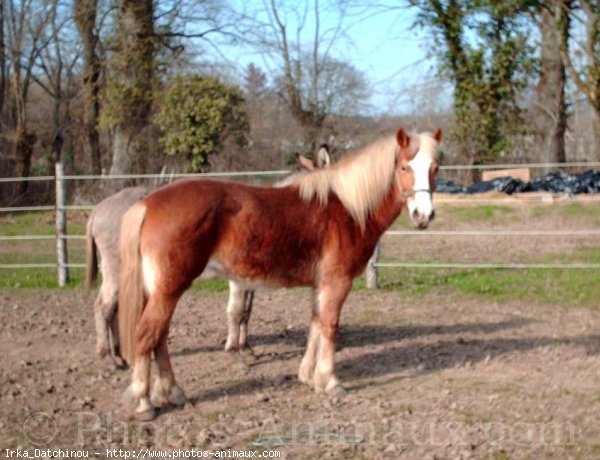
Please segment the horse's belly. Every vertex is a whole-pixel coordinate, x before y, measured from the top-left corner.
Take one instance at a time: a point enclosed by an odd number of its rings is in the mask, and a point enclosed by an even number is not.
[[[209,262],[206,269],[220,277],[235,281],[246,289],[253,289],[263,287],[281,287],[312,286],[314,278],[312,270],[298,270],[299,266],[287,268],[275,265],[270,267],[263,264],[256,264],[251,261],[244,263],[235,263],[229,260],[224,260],[214,257],[209,260]]]

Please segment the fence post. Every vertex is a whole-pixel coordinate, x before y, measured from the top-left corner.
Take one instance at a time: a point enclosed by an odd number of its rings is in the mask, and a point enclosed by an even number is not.
[[[367,264],[365,273],[366,287],[370,289],[378,289],[378,269],[376,265],[379,261],[380,249],[380,243],[378,243],[372,255]]]
[[[64,169],[62,163],[58,162],[55,164],[56,202],[56,235],[58,279],[58,283],[60,287],[65,287],[69,281],[69,277],[67,249],[67,242],[66,238],[67,232],[66,205],[66,182],[64,179]]]

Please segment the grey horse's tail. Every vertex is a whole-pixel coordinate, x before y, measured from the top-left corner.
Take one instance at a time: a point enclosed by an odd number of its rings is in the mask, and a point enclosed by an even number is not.
[[[94,237],[92,232],[94,217],[94,213],[92,213],[87,221],[86,230],[86,271],[85,286],[89,291],[98,277],[98,268],[97,249]]]

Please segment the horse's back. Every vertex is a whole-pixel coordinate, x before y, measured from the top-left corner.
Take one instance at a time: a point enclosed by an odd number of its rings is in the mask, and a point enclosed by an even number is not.
[[[226,277],[242,280],[249,280],[249,284],[300,285],[313,284],[316,261],[320,253],[326,226],[323,216],[323,211],[316,202],[306,202],[299,197],[298,190],[293,186],[281,188],[259,187],[233,182],[198,179],[171,184],[156,191],[144,199],[147,209],[141,240],[142,254],[147,254],[158,260],[168,260],[169,266],[176,266],[191,279],[199,274],[209,262]]]
[[[126,211],[135,203],[150,193],[146,187],[128,187],[106,198],[96,205],[92,213],[93,221],[93,226],[92,230],[94,237],[98,240],[112,241],[113,239],[118,238],[118,233],[122,219]]]

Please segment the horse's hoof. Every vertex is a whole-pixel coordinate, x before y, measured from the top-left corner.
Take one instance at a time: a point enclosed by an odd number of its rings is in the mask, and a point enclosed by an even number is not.
[[[326,393],[329,397],[334,398],[340,398],[344,397],[348,393],[346,389],[340,384],[338,382],[333,388],[329,389],[326,390]]]
[[[224,351],[227,352],[231,353],[239,351],[238,350],[238,346],[233,343],[233,341],[230,342],[228,339],[224,347]]]
[[[171,388],[168,398],[169,403],[173,405],[179,407],[183,407],[190,403],[183,391],[179,386],[176,385]]]
[[[108,348],[103,346],[97,346],[96,351],[97,356],[102,359],[103,358],[108,355]]]
[[[128,369],[128,365],[121,357],[117,356],[113,356],[113,363],[115,370],[124,370]]]
[[[299,382],[311,388],[314,388],[314,382],[312,378],[301,375],[299,375],[298,378]]]
[[[158,415],[158,412],[156,408],[152,407],[147,409],[140,412],[136,412],[133,417],[136,421],[142,422],[146,422],[154,420]]]

